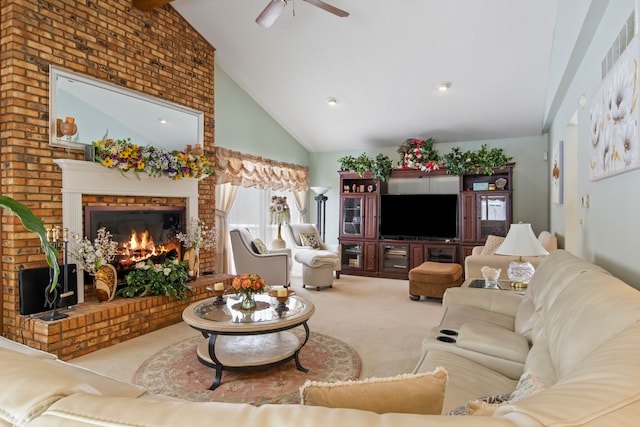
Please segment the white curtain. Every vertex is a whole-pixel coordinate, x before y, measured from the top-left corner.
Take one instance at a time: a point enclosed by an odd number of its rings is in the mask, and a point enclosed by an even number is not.
[[[235,200],[236,192],[238,186],[275,190],[288,190],[293,193],[296,207],[300,214],[300,221],[304,222],[306,218],[306,208],[309,185],[309,174],[308,167],[294,164],[280,162],[227,149],[216,146],[216,221],[218,225],[218,243],[217,265],[219,270],[222,266],[222,272],[228,273],[232,271],[230,247],[229,226],[228,214]]]
[[[306,223],[307,219],[307,203],[308,189],[300,189],[298,190],[294,190],[292,191],[294,198],[296,207],[300,214],[300,223]]]
[[[227,273],[232,271],[230,252],[230,240],[229,231],[228,214],[234,202],[237,188],[229,183],[216,185],[216,211],[215,211],[217,227],[217,244],[216,264],[218,272]]]

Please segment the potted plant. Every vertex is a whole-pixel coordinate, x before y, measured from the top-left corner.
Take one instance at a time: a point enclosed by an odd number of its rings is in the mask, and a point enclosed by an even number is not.
[[[356,158],[350,155],[345,156],[339,159],[340,167],[340,171],[350,171],[362,176],[367,172],[372,172],[375,179],[379,179],[383,181],[388,181],[393,167],[391,159],[387,156],[379,153],[375,158],[371,157],[363,153]]]
[[[60,270],[57,259],[58,252],[53,245],[48,241],[45,227],[41,219],[36,216],[28,207],[17,201],[9,197],[0,195],[0,207],[6,209],[18,218],[26,230],[36,233],[40,239],[41,245],[46,257],[46,261],[53,272],[49,286],[47,288],[47,295],[54,295],[51,299],[47,297],[47,303],[52,306],[55,301],[55,290],[57,286]]]
[[[495,168],[504,169],[508,162],[513,158],[506,156],[501,148],[496,148],[488,149],[484,143],[478,151],[470,151],[462,152],[460,147],[453,147],[451,151],[444,155],[444,163],[449,174],[460,176],[469,173],[492,175]]]

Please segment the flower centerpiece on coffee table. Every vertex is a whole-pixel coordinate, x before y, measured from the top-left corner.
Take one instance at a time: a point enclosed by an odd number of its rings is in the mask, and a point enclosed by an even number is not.
[[[241,304],[241,308],[247,310],[255,309],[257,305],[253,297],[254,294],[261,294],[265,291],[266,281],[256,274],[243,273],[235,277],[232,282],[232,288],[236,295],[241,295],[242,299]]]

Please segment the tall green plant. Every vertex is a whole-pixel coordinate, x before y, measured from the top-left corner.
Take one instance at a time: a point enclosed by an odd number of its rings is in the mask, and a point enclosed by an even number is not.
[[[50,285],[49,292],[53,292],[58,282],[60,269],[57,260],[57,251],[53,245],[47,240],[47,235],[45,227],[41,219],[36,216],[28,207],[9,197],[0,195],[0,207],[8,210],[19,219],[26,230],[34,232],[39,236],[42,248],[45,254],[47,263],[52,269],[54,273]]]

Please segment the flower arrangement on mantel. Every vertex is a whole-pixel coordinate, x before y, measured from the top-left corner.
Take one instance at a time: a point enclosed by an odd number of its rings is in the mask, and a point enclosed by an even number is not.
[[[441,160],[440,156],[437,151],[433,146],[435,142],[434,138],[423,139],[409,138],[396,151],[402,155],[398,165],[403,169],[417,169],[423,172],[430,172],[434,170],[439,169]]]
[[[151,146],[140,146],[131,142],[130,138],[116,140],[104,137],[100,140],[92,142],[95,152],[95,161],[100,163],[107,168],[116,169],[122,172],[134,171],[134,173],[145,172],[153,177],[168,177],[174,180],[185,178],[203,179],[213,174],[213,169],[209,164],[207,156],[177,150],[169,151]]]

